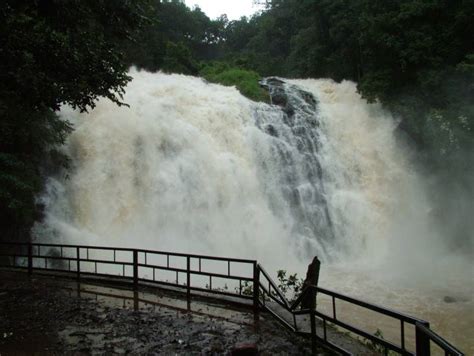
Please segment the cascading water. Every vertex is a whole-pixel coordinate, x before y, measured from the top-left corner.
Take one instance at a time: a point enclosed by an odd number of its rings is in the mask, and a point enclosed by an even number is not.
[[[293,217],[293,224],[291,234],[300,245],[307,245],[300,251],[307,251],[306,260],[310,259],[311,255],[317,252],[327,255],[326,245],[334,244],[334,240],[331,220],[326,201],[321,166],[319,160],[319,143],[321,134],[317,103],[313,95],[294,86],[287,85],[281,80],[274,78],[263,80],[262,85],[268,88],[271,100],[276,106],[260,105],[255,108],[254,118],[256,126],[266,133],[265,142],[260,145],[254,145],[257,159],[256,163],[259,173],[260,183],[266,195],[270,202],[272,211],[283,217],[289,216]]]
[[[104,100],[86,118],[65,108],[62,112],[76,127],[65,148],[73,163],[68,179],[51,178],[44,199],[48,214],[46,222],[36,229],[39,233],[68,241],[127,245],[195,252],[256,257],[265,260],[267,253],[278,245],[279,253],[269,263],[275,267],[282,261],[306,261],[314,254],[327,255],[325,247],[334,243],[331,221],[327,207],[318,155],[319,119],[316,101],[312,95],[275,79],[267,82],[272,92],[278,90],[280,99],[285,98],[285,108],[254,103],[242,97],[235,89],[207,84],[197,78],[135,72],[125,99],[132,108],[118,108]]]
[[[153,74],[132,70],[133,81],[129,85],[124,99],[131,107],[119,107],[103,99],[91,113],[85,115],[64,107],[60,115],[74,124],[75,129],[63,149],[71,157],[72,167],[62,176],[51,177],[41,199],[46,207],[46,220],[35,227],[36,238],[71,243],[137,247],[185,252],[256,258],[270,270],[285,269],[302,274],[311,257],[317,254],[324,259],[322,283],[359,297],[365,297],[369,289],[373,301],[433,319],[420,291],[428,273],[436,273],[440,297],[453,287],[463,304],[457,304],[450,314],[456,317],[474,306],[469,296],[473,288],[466,273],[466,264],[447,258],[439,239],[431,227],[429,200],[404,150],[396,140],[394,120],[377,105],[369,105],[357,94],[355,84],[349,82],[337,83],[327,80],[293,80],[267,79],[262,84],[268,88],[274,105],[251,102],[240,95],[235,89],[207,83],[198,78],[177,75]],[[445,336],[458,334],[455,329],[445,328]],[[392,291],[395,285],[401,290],[394,298]]]

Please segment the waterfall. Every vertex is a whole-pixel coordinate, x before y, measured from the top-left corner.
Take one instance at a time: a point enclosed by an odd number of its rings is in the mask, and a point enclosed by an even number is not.
[[[268,77],[261,84],[268,89],[272,104],[256,103],[241,96],[236,89],[208,83],[199,78],[131,70],[132,79],[124,99],[131,107],[119,107],[103,98],[91,113],[80,113],[64,106],[60,115],[76,127],[63,149],[71,158],[72,166],[62,174],[50,177],[44,194],[39,198],[46,207],[46,219],[35,227],[37,239],[100,245],[112,245],[257,258],[269,267],[301,270],[312,256],[317,255],[325,261],[348,261],[371,265],[383,260],[415,270],[438,253],[439,240],[431,227],[429,200],[407,152],[395,137],[396,121],[377,104],[369,104],[361,98],[352,82],[337,83],[330,80],[290,80]]]
[[[421,177],[411,162],[410,153],[396,137],[396,121],[377,104],[369,104],[361,98],[352,82],[337,83],[330,80],[294,80],[267,78],[260,83],[269,91],[271,105],[245,99],[235,88],[206,83],[201,78],[131,70],[132,81],[128,86],[124,100],[130,107],[119,107],[103,98],[90,113],[80,113],[64,106],[59,115],[73,124],[75,129],[62,149],[71,159],[71,168],[49,178],[44,193],[38,198],[45,207],[45,219],[33,228],[37,240],[75,244],[120,246],[258,259],[270,271],[285,269],[301,276],[312,257],[317,254],[323,261],[321,283],[337,290],[429,319],[444,336],[468,345],[466,335],[474,323],[468,316],[473,304],[472,262],[449,254],[444,246]],[[451,304],[447,314],[434,312],[445,308],[443,299],[447,294],[463,302]],[[464,320],[464,324],[450,323],[445,320]]]

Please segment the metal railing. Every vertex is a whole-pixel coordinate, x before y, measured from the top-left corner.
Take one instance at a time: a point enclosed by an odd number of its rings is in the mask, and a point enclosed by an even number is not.
[[[417,354],[423,355],[426,354],[424,349],[418,349],[418,345],[428,345],[432,342],[438,346],[444,352],[446,356],[463,356],[464,354],[437,334],[430,329],[425,325],[418,323],[416,324],[417,346]],[[430,353],[430,348],[426,350]]]
[[[141,284],[149,284],[164,287],[170,287],[184,291],[189,303],[193,294],[218,295],[232,297],[245,301],[245,305],[253,307],[256,319],[261,309],[267,311],[290,331],[311,337],[313,353],[316,353],[317,343],[343,354],[351,353],[327,339],[328,323],[358,335],[382,347],[385,354],[391,351],[404,355],[417,355],[430,356],[432,342],[442,349],[446,355],[460,356],[464,354],[431,330],[428,322],[373,304],[316,286],[308,286],[291,304],[263,267],[254,260],[125,248],[34,243],[14,243],[0,242],[0,267],[8,267],[26,269],[30,275],[35,270],[46,272],[59,272],[74,276],[79,280],[86,276],[118,279],[132,284],[135,289]],[[338,318],[337,301],[343,301],[398,320],[400,324],[400,345],[367,332]],[[325,314],[316,308],[316,294],[321,294],[331,297],[332,315]],[[413,325],[415,329],[415,352],[409,351],[406,346],[405,324]],[[296,317],[303,315],[309,316],[310,332],[299,330]],[[158,278],[157,274],[162,271],[171,272],[174,276],[174,280]],[[291,320],[286,319],[279,310],[271,306],[272,302],[291,315]],[[222,287],[222,281],[239,283],[232,289]],[[322,323],[323,335],[317,335],[316,318]],[[217,279],[221,280],[221,286],[216,287],[213,283]],[[193,281],[193,277],[201,277],[200,284]],[[209,263],[219,264],[210,268]]]
[[[309,314],[312,320],[311,323],[315,323],[315,319],[318,318],[323,322],[323,341],[327,341],[327,323],[329,322],[350,332],[354,333],[383,347],[385,355],[389,351],[394,351],[402,355],[414,355],[414,353],[407,350],[405,340],[405,324],[410,324],[414,325],[419,324],[429,328],[429,323],[424,321],[383,307],[343,295],[339,293],[315,286],[309,286],[302,294],[293,305],[296,314],[300,315],[305,314]],[[340,320],[337,316],[337,301],[339,300],[347,302],[395,319],[399,321],[400,325],[400,344],[395,344],[380,337],[369,333],[355,326]],[[317,293],[326,295],[330,297],[332,302],[332,315],[325,314],[315,309],[305,309],[296,311],[295,309],[301,302],[304,296],[309,294],[316,298]],[[420,338],[416,334],[416,344],[417,354],[425,355],[429,355],[429,345],[424,338]]]
[[[252,303],[256,299],[244,290],[245,285],[255,289],[252,285],[255,281],[256,261],[245,259],[229,258],[138,249],[76,245],[67,245],[36,243],[12,243],[0,242],[0,267],[12,267],[26,270],[31,274],[35,270],[46,272],[57,272],[73,275],[78,279],[85,277],[96,277],[111,278],[133,284],[134,288],[143,283],[184,290],[189,301],[193,292],[233,297],[246,302],[246,304]],[[161,271],[168,272],[166,278],[159,275]],[[228,288],[227,283],[234,284],[233,289]],[[220,273],[213,272],[216,270],[225,271]]]
[[[429,356],[431,352],[431,342],[435,343],[447,355],[460,356],[465,355],[429,328],[429,322],[380,306],[373,304],[316,286],[308,286],[291,304],[279,290],[268,274],[258,265],[265,279],[264,284],[259,283],[262,298],[260,298],[262,307],[273,315],[287,328],[297,333],[306,334],[311,337],[313,353],[316,354],[316,347],[319,342],[343,354],[351,355],[350,352],[328,340],[327,334],[328,323],[360,336],[382,347],[385,355],[392,351],[402,355],[418,355]],[[367,332],[355,326],[338,319],[337,314],[337,299],[398,320],[400,324],[400,344],[396,344],[376,335]],[[328,315],[316,309],[316,297],[318,293],[331,297],[332,315]],[[409,351],[406,346],[405,324],[412,324],[415,328],[415,352]],[[293,324],[279,315],[276,311],[270,308],[265,300],[272,300],[292,314]],[[310,333],[299,332],[296,319],[297,315],[309,315]],[[317,335],[316,328],[316,318],[322,322],[323,335]],[[302,301],[307,298],[311,300],[309,308],[302,309]],[[268,288],[263,287],[268,283]]]

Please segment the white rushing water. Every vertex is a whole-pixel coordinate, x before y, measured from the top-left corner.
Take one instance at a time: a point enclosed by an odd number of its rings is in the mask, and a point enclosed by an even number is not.
[[[319,255],[323,260],[321,284],[367,299],[435,320],[435,327],[455,338],[457,328],[442,324],[448,315],[458,319],[461,314],[464,327],[472,331],[472,264],[457,256],[449,255],[433,224],[430,203],[420,178],[408,159],[409,153],[395,138],[395,121],[377,105],[369,105],[357,94],[355,84],[350,82],[335,83],[329,80],[292,80],[280,85],[291,105],[283,111],[279,106],[253,103],[240,95],[236,89],[205,83],[202,79],[178,75],[152,74],[132,70],[133,81],[129,84],[124,100],[130,107],[119,107],[107,100],[100,100],[92,113],[82,114],[63,107],[60,115],[74,124],[75,129],[63,149],[71,157],[72,167],[67,173],[50,178],[42,200],[46,206],[46,220],[35,228],[38,238],[57,242],[134,247],[258,259],[269,270],[285,269],[302,275],[312,256]],[[442,301],[444,295],[452,295],[463,302],[448,305]],[[447,309],[452,311],[442,315],[432,310]],[[457,338],[465,347],[473,348],[466,340]],[[424,295],[430,295],[432,309]]]

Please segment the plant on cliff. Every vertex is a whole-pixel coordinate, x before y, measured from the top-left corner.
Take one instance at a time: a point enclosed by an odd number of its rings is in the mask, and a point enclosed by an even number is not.
[[[304,279],[299,278],[297,274],[290,274],[287,278],[287,271],[283,270],[278,270],[277,273],[278,284],[278,288],[282,291],[289,300],[294,300],[302,291]]]
[[[214,62],[209,64],[204,65],[200,71],[200,75],[210,82],[217,83],[227,86],[235,86],[241,93],[243,95],[255,101],[259,101],[268,102],[269,98],[268,95],[264,89],[260,87],[259,82],[260,78],[259,74],[253,71],[240,68],[224,62]]]

